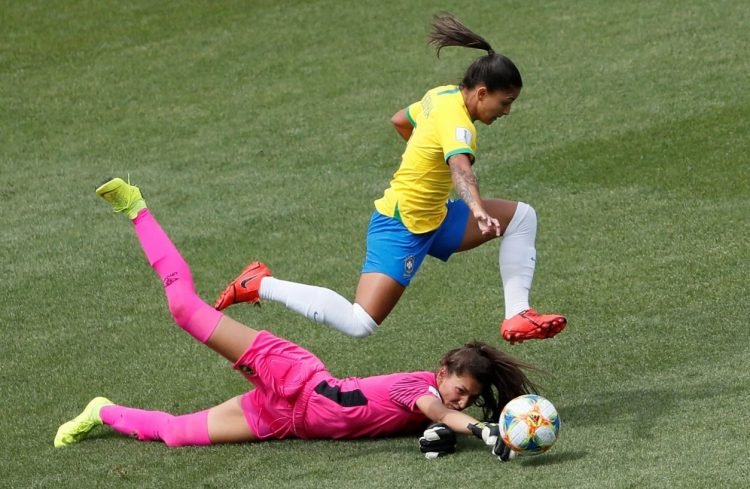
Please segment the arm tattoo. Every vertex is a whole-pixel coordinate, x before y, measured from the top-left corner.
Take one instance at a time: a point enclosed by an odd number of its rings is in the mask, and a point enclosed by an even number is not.
[[[462,200],[470,207],[476,202],[474,195],[471,190],[474,189],[477,194],[479,193],[477,178],[471,169],[462,168],[458,164],[454,165],[451,165],[451,171],[455,188],[457,193]]]

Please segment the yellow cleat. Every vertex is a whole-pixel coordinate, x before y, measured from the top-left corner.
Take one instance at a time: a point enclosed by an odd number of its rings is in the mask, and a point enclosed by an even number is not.
[[[136,217],[139,211],[146,208],[146,204],[138,187],[131,185],[120,178],[111,178],[106,180],[96,189],[96,193],[110,203],[116,213],[125,212],[128,217],[132,220]]]
[[[58,448],[76,444],[86,437],[91,430],[95,427],[103,424],[100,415],[100,410],[105,406],[115,404],[103,397],[97,397],[88,403],[83,412],[70,421],[63,424],[59,427],[54,440],[54,446]]]

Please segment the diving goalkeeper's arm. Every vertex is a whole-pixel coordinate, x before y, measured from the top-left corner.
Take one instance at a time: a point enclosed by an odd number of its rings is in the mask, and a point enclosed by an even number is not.
[[[433,422],[443,424],[449,429],[456,433],[471,434],[475,435],[487,445],[492,447],[492,453],[503,461],[514,459],[515,453],[506,446],[499,434],[499,427],[497,423],[487,423],[481,422],[466,414],[447,407],[438,399],[433,396],[426,395],[419,398],[416,403],[417,407]]]

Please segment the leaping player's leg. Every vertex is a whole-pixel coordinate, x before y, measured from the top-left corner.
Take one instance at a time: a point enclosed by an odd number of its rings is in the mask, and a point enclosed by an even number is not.
[[[482,202],[485,209],[491,216],[499,220],[503,234],[504,235],[516,211],[518,202],[496,199],[483,199]],[[480,230],[476,220],[472,214],[468,211],[466,225],[462,241],[456,251],[458,252],[470,250],[496,238],[496,235],[483,235]],[[462,203],[455,201],[460,205]]]
[[[216,302],[215,307],[220,310],[232,304],[242,302],[257,303],[262,299],[281,303],[291,310],[317,323],[326,324],[343,333],[355,337],[366,337],[378,327],[378,323],[357,303],[353,304],[339,294],[327,288],[282,280],[272,277],[267,267],[259,262],[253,262],[247,266],[243,272],[227,286]]]
[[[277,302],[315,322],[326,324],[343,333],[355,337],[365,337],[372,333],[386,318],[402,295],[408,282],[419,267],[425,253],[403,251],[411,247],[411,234],[395,219],[374,213],[368,229],[367,244],[367,254],[353,304],[339,294],[327,288],[286,281],[272,277],[267,267],[259,262],[253,262],[226,288],[217,301],[215,307],[221,309],[238,302],[257,302],[262,299]],[[392,277],[401,277],[401,282]]]
[[[405,291],[406,287],[391,277],[383,273],[373,272],[361,274],[356,291],[355,300],[370,317],[379,324],[383,322],[393,309]]]
[[[282,303],[289,309],[317,323],[324,323],[349,336],[361,338],[372,334],[394,308],[406,288],[387,275],[379,273],[362,273],[356,291],[354,304],[336,292],[326,288],[282,280],[268,276],[263,278],[259,285],[258,296],[263,299]],[[241,276],[233,282],[235,287],[241,281]]]
[[[565,316],[554,314],[539,314],[529,306],[529,295],[535,269],[536,259],[535,241],[537,225],[536,211],[526,203],[495,199],[484,199],[483,204],[488,213],[500,221],[503,234],[499,254],[499,262],[505,301],[505,319],[501,326],[501,333],[504,339],[512,343],[519,342],[529,339],[540,339],[552,337],[564,329],[567,323]],[[469,250],[495,237],[482,235],[473,216],[469,215],[464,238],[458,251]]]

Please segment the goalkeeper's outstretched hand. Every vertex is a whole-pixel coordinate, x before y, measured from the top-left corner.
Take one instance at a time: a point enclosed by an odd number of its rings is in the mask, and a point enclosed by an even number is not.
[[[508,461],[514,458],[518,454],[505,444],[500,436],[499,429],[499,425],[496,423],[482,423],[472,424],[474,423],[468,425],[468,429],[477,437],[483,441],[487,445],[492,447],[492,453],[498,457],[501,461]]]
[[[429,426],[424,432],[423,436],[419,439],[420,449],[427,459],[432,459],[449,454],[454,454],[457,440],[455,433],[443,423],[437,423]]]

